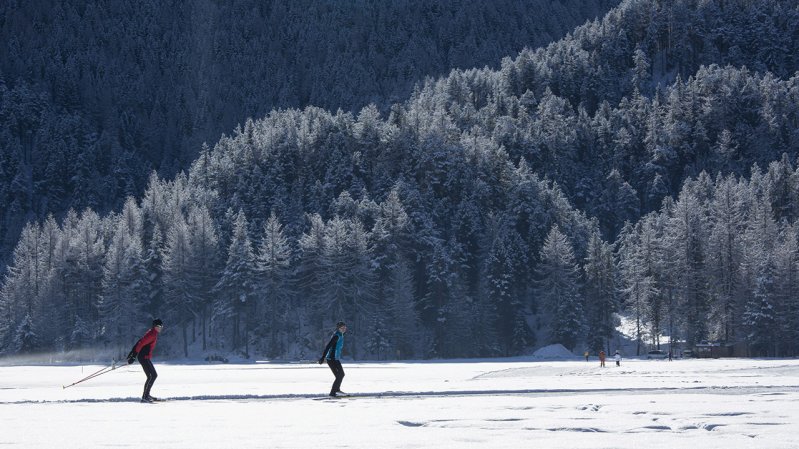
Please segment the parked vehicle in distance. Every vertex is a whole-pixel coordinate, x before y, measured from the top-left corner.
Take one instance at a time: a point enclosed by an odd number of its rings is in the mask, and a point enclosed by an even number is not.
[[[682,351],[682,358],[692,358],[694,355],[692,350],[688,349]]]
[[[647,359],[665,359],[668,357],[668,353],[662,350],[652,350],[647,353]]]

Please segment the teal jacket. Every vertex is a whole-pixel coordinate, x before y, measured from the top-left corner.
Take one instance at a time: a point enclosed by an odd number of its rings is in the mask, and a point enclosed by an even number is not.
[[[336,360],[340,359],[344,341],[344,336],[341,332],[337,330],[333,335],[331,339],[325,348],[323,353],[323,357],[327,360]]]

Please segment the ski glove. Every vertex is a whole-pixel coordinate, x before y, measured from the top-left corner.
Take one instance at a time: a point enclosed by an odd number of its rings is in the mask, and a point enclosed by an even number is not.
[[[321,358],[320,358],[318,362],[320,365],[323,364],[324,360],[324,357],[323,357]]]
[[[137,354],[136,352],[132,350],[129,354],[128,353],[127,360],[128,364],[132,364],[135,361]]]

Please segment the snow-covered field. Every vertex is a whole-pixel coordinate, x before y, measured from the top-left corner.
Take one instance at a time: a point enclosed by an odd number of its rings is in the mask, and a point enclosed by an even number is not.
[[[0,447],[49,448],[139,447],[184,448],[426,448],[431,447],[534,448],[799,448],[799,360],[624,360],[621,367],[600,368],[598,361],[534,361],[524,359],[402,363],[344,363],[346,374],[342,390],[368,396],[339,399],[322,399],[333,379],[328,367],[315,364],[174,364],[156,363],[159,375],[152,394],[170,401],[156,404],[138,403],[144,376],[137,363],[71,388],[62,387],[96,370],[101,366],[0,366]]]

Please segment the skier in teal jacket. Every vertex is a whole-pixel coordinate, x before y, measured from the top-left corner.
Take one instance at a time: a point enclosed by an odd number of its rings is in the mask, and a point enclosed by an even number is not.
[[[322,356],[319,360],[319,365],[326,361],[335,376],[335,380],[330,391],[329,396],[334,397],[341,395],[347,395],[340,390],[341,384],[345,375],[340,359],[344,341],[344,335],[347,330],[346,323],[339,321],[336,326],[336,330],[324,350]]]

